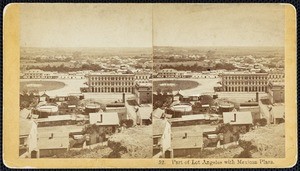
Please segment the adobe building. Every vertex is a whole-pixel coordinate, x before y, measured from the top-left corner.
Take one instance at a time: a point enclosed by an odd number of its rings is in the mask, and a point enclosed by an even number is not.
[[[138,83],[135,85],[134,94],[135,92],[136,102],[139,104],[147,104],[152,103],[152,83]]]
[[[284,82],[269,82],[268,89],[268,96],[270,100],[270,101],[272,104],[275,103],[284,103],[285,101],[285,97],[284,99],[285,93],[284,94],[285,89],[285,85]]]

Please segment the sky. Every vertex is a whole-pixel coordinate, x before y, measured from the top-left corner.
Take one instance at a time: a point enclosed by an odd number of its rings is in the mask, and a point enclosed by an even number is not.
[[[153,7],[153,31],[154,29],[153,44],[156,46],[284,46],[284,6],[277,4],[251,4],[184,4],[166,4],[162,5],[158,4]]]
[[[277,46],[284,46],[284,6],[276,4],[184,4],[49,4],[21,4],[21,47],[143,47],[162,46]]]
[[[70,4],[48,4],[21,4],[21,24],[20,28],[21,38],[20,42],[22,47],[152,47],[152,9],[151,5],[143,4]]]

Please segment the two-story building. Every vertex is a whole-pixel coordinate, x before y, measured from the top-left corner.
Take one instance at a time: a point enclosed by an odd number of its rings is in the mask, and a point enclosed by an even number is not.
[[[145,104],[152,103],[152,83],[138,83],[135,85],[134,94],[135,92],[136,102],[139,104]]]
[[[134,74],[127,74],[109,73],[92,73],[88,75],[88,81],[89,91],[91,92],[110,93],[133,93],[134,91],[134,86],[135,78]]]

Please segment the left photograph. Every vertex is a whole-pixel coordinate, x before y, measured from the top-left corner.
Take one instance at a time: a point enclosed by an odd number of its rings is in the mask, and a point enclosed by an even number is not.
[[[19,132],[19,158],[152,158],[152,90],[152,6],[147,4],[22,4],[20,10],[20,90],[19,97],[20,101]]]

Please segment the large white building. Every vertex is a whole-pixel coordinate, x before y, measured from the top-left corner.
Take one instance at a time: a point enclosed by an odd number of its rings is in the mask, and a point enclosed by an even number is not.
[[[129,74],[109,73],[91,73],[88,77],[88,81],[89,91],[92,92],[111,93],[133,93],[134,90],[135,76],[134,74]]]
[[[268,73],[260,73],[240,72],[227,72],[229,73],[225,73],[221,74],[222,80],[222,87],[223,91],[232,92],[265,92],[267,91],[268,79]]]

